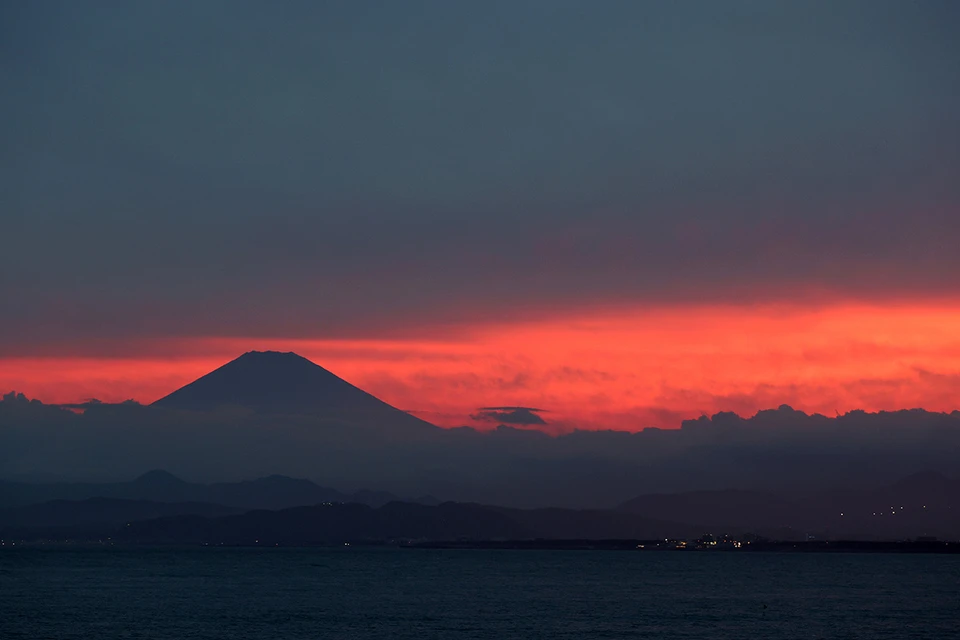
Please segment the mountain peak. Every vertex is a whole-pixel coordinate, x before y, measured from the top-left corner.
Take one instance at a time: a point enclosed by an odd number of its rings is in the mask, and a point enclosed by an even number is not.
[[[269,350],[263,351],[254,350],[246,352],[234,360],[234,362],[239,361],[242,359],[283,359],[291,361],[294,360],[305,360],[309,362],[310,361],[294,352],[285,352]]]
[[[133,482],[142,485],[148,485],[157,486],[166,485],[183,484],[184,481],[172,474],[164,470],[156,469],[147,472],[133,480]]]
[[[313,415],[364,424],[432,426],[422,420],[393,407],[342,379],[324,368],[293,352],[263,351],[250,351],[155,402],[155,406],[178,410],[212,411],[224,407],[241,407],[258,413],[275,414]]]

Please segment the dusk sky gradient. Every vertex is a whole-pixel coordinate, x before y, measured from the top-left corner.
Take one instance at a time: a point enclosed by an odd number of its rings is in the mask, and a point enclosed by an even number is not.
[[[726,409],[747,414],[784,403],[812,412],[960,406],[960,4],[949,0],[586,2],[83,2],[0,2],[0,128],[0,386],[48,401],[155,399],[251,348],[294,350],[389,402],[444,426],[468,424],[479,406],[538,406],[552,429],[674,427],[683,419]]]

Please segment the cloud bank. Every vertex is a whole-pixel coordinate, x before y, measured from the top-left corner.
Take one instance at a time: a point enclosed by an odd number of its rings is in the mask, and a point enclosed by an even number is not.
[[[535,431],[502,426],[486,433],[467,428],[406,431],[401,425],[377,424],[314,416],[266,415],[230,409],[215,411],[174,411],[134,404],[88,404],[82,414],[11,395],[0,401],[0,477],[56,477],[85,480],[124,480],[158,467],[193,481],[241,480],[278,473],[311,479],[346,492],[373,487],[404,496],[431,495],[441,499],[521,506],[612,507],[638,494],[709,489],[832,491],[880,486],[917,472],[934,471],[954,477],[960,474],[960,412],[934,413],[920,410],[873,413],[855,411],[835,417],[807,414],[785,406],[744,419],[730,412],[686,421],[679,430],[647,429],[641,432],[579,431],[554,437]]]
[[[485,422],[491,422],[510,425],[547,425],[546,421],[538,414],[545,410],[536,408],[524,407],[484,407],[479,409],[477,413],[470,416],[474,421]]]

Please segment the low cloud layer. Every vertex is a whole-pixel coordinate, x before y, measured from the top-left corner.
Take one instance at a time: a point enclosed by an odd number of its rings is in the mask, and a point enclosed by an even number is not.
[[[544,411],[543,409],[524,407],[484,407],[477,410],[478,412],[470,416],[474,421],[485,422],[491,422],[512,425],[545,425],[548,423],[538,414]]]
[[[724,488],[815,491],[880,486],[917,472],[933,471],[960,477],[960,412],[936,413],[919,410],[879,413],[852,412],[839,416],[809,415],[786,406],[760,412],[748,419],[729,412],[684,422],[681,429],[667,430],[574,432],[553,437],[535,430],[505,426],[484,432],[467,428],[411,430],[400,424],[372,424],[360,416],[269,415],[229,408],[216,411],[175,411],[134,404],[87,404],[82,414],[11,395],[0,401],[0,478],[51,477],[80,480],[124,480],[158,468],[195,481],[240,480],[278,473],[311,479],[346,492],[371,487],[409,496],[431,495],[444,499],[522,506],[613,506],[638,494]]]

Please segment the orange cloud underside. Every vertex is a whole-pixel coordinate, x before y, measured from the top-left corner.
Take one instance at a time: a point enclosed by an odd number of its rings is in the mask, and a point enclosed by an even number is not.
[[[464,327],[437,340],[289,340],[203,338],[134,345],[125,358],[13,358],[0,360],[0,388],[15,389],[48,402],[71,402],[93,397],[109,402],[132,398],[148,403],[250,349],[294,350],[392,404],[444,426],[472,424],[469,414],[482,405],[521,405],[548,409],[543,417],[557,429],[582,428],[640,429],[646,426],[677,427],[681,419],[724,410],[746,414],[785,403],[804,410],[831,414],[858,408],[873,410],[919,407],[943,411],[957,409],[960,384],[960,305],[832,306],[809,309],[779,306],[741,307],[695,307],[598,311],[548,320]]]

